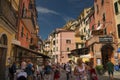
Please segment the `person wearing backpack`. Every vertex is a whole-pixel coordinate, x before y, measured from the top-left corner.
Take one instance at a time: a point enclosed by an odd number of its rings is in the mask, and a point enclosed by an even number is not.
[[[48,61],[45,62],[44,71],[44,80],[51,80],[51,75],[52,77],[51,72],[52,74],[52,69],[51,64],[50,66]]]
[[[34,70],[33,65],[31,61],[32,60],[29,60],[26,68],[25,71],[26,72],[28,76],[27,77],[28,80],[33,80],[33,72]]]
[[[10,80],[13,80],[14,78],[14,73],[16,73],[16,62],[13,62],[12,66],[8,68],[10,69],[9,70]]]

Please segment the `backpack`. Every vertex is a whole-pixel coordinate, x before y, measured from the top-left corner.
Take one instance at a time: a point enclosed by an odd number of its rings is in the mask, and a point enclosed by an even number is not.
[[[66,64],[64,64],[64,71],[66,68]]]
[[[32,67],[30,63],[26,68],[25,71],[27,74],[27,75],[31,75],[33,72],[32,71]]]
[[[45,69],[45,74],[50,74],[51,72],[51,67],[50,66],[46,66]]]
[[[9,66],[9,73],[14,74],[16,71],[15,66],[13,64],[10,68]]]

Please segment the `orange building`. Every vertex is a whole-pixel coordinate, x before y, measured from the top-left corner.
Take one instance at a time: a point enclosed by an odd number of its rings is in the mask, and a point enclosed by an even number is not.
[[[17,43],[13,44],[13,61],[17,61],[19,62],[23,59],[30,59],[34,62],[37,62],[37,58],[35,57],[40,56],[41,56],[45,58],[49,58],[48,57],[38,52],[38,42],[39,38],[38,34],[39,28],[37,24],[37,13],[35,4],[35,0],[20,0],[19,8],[18,17],[18,32],[16,38],[17,36],[17,40],[21,43],[17,44],[15,44]]]
[[[92,33],[92,37],[88,40],[87,44],[90,48],[90,50],[93,54],[94,61],[94,65],[98,65],[102,64],[105,65],[110,57],[111,59],[115,64],[115,58],[117,46],[116,45],[117,40],[116,39],[116,35],[115,20],[113,7],[112,3],[113,5],[113,0],[94,0],[95,18],[95,24],[92,25],[97,28],[93,30]]]

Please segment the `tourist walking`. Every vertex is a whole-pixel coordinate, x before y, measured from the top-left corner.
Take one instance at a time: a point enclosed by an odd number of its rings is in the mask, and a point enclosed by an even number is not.
[[[110,57],[109,60],[106,65],[109,77],[110,80],[113,80],[114,66],[113,62],[112,64]]]
[[[77,65],[74,69],[74,75],[76,76],[76,80],[87,80],[86,67],[86,66],[83,62],[81,58],[80,57],[77,61]]]
[[[16,80],[27,80],[27,73],[23,70],[25,69],[20,69],[22,70],[18,70],[20,71],[16,73]]]
[[[9,67],[9,74],[10,80],[14,80],[14,76],[15,78],[14,74],[16,73],[16,62],[12,62],[14,63]]]
[[[66,72],[67,80],[70,80],[71,72],[72,72],[71,63],[69,60],[64,66]]]
[[[51,80],[52,76],[51,78],[52,68],[48,61],[45,62],[44,71],[44,80]]]
[[[25,71],[27,64],[25,60],[22,60],[21,65],[21,69],[24,69]]]
[[[29,60],[27,66],[25,70],[27,72],[28,78],[27,76],[28,80],[33,80],[33,72],[34,70],[33,65],[31,61],[32,60]]]
[[[91,62],[87,62],[85,63],[86,65],[86,70],[87,76],[87,80],[98,80],[98,78],[95,68],[93,66],[92,60]]]
[[[54,80],[59,80],[60,76],[60,68],[59,70],[60,67],[56,65],[54,69]]]

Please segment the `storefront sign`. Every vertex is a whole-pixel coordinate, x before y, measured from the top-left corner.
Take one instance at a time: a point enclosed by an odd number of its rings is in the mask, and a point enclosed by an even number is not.
[[[109,36],[105,37],[99,37],[99,42],[113,42],[113,38]]]

